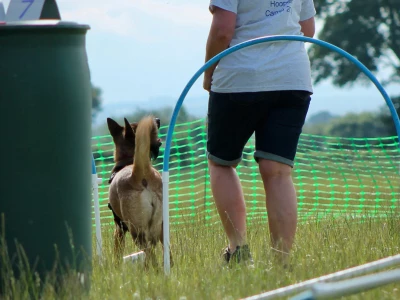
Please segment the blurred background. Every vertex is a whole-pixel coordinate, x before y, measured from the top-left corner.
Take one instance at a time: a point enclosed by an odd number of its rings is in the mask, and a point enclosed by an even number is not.
[[[204,64],[205,46],[211,20],[207,0],[122,0],[116,1],[94,0],[57,0],[62,19],[88,24],[92,27],[87,36],[87,47],[93,90],[93,136],[107,134],[106,117],[113,117],[117,120],[127,117],[132,122],[149,112],[158,115],[164,125],[168,124],[172,110],[183,88],[196,71]],[[323,48],[307,45],[313,67],[314,93],[304,132],[332,136],[355,137],[395,136],[394,126],[387,107],[380,93],[359,70],[345,59]],[[352,1],[314,0],[317,11],[317,32],[316,37],[340,47],[356,57],[369,68],[385,87],[398,109],[400,102],[400,1]],[[177,123],[205,118],[208,96],[202,88],[202,81],[200,78],[188,94]],[[3,0],[6,10],[10,0]]]

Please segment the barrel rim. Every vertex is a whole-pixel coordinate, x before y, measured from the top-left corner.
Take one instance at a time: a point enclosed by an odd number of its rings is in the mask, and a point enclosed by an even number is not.
[[[51,28],[58,29],[65,29],[63,28],[72,29],[80,29],[89,30],[90,26],[86,24],[80,24],[76,22],[71,21],[53,20],[29,20],[25,21],[18,21],[8,22],[0,24],[0,30],[21,29],[47,29]]]

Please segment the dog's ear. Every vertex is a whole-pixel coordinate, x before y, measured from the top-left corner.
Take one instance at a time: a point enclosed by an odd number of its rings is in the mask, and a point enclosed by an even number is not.
[[[136,139],[135,138],[134,132],[129,122],[126,118],[124,118],[125,126],[125,139],[132,140]]]
[[[137,122],[133,123],[130,124],[132,129],[133,129],[133,131],[135,134],[138,124]]]
[[[117,122],[110,118],[107,118],[107,120],[108,128],[110,133],[113,137],[116,136],[121,135],[123,131],[123,127],[118,124]]]
[[[155,119],[158,129],[160,128],[160,119],[159,118],[155,118]]]

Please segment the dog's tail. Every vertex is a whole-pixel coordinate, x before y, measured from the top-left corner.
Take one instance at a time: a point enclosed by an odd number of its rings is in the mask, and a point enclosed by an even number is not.
[[[151,156],[150,151],[151,143],[152,139],[157,138],[157,126],[153,116],[147,116],[142,119],[138,124],[136,131],[135,143],[134,166],[134,171],[135,177],[145,179],[151,171]]]

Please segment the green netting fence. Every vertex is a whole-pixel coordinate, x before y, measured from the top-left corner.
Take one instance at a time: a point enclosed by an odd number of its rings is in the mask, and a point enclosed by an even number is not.
[[[301,134],[293,175],[298,197],[299,222],[334,216],[348,215],[355,216],[378,216],[399,212],[400,178],[399,170],[400,156],[398,137],[356,138],[331,137]],[[219,223],[219,218],[212,197],[206,155],[206,128],[204,118],[190,123],[177,124],[171,146],[170,169],[170,218],[171,226],[175,226],[203,221],[207,225]],[[254,142],[252,137],[244,150],[243,159],[237,169],[243,184],[249,221],[256,219],[266,220],[265,197],[261,179],[258,173],[258,166],[253,159]],[[99,188],[99,196],[102,224],[109,224],[113,221],[111,212],[108,208],[108,180],[113,164],[113,154],[114,146],[110,135],[92,137],[92,148],[97,168],[98,177],[104,179]],[[162,146],[159,157],[153,165],[162,172],[163,148]],[[165,140],[167,126],[160,127],[160,137]]]

